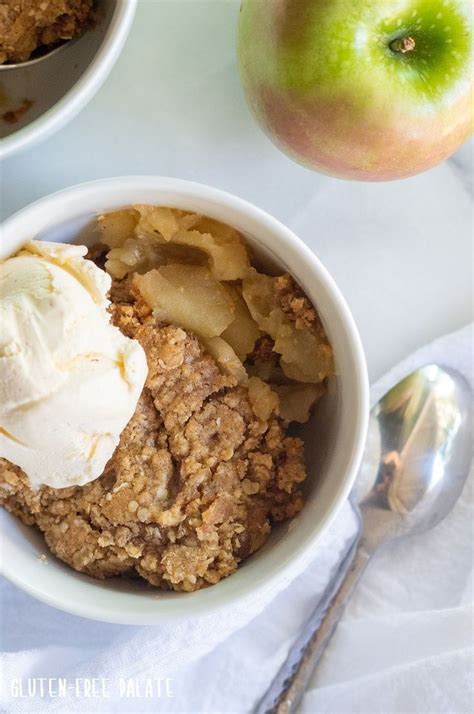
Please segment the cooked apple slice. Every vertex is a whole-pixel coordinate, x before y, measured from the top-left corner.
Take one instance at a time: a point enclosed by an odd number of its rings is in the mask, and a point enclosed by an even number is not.
[[[272,413],[278,413],[279,409],[279,398],[276,392],[266,383],[257,377],[251,377],[248,382],[248,387],[249,399],[254,413],[259,419],[268,420]]]
[[[236,378],[238,382],[242,384],[247,381],[247,373],[245,368],[233,349],[225,340],[218,336],[214,336],[204,341],[204,344],[207,350],[216,361],[223,372]]]
[[[219,243],[214,236],[209,233],[204,234],[196,230],[180,230],[172,236],[172,242],[177,244],[186,245],[196,248],[206,253],[209,257],[209,268],[214,277],[218,280],[225,281],[231,281],[241,279],[247,274],[249,267],[249,260],[245,246],[239,242]]]
[[[247,305],[251,315],[261,330],[270,335],[273,339],[283,319],[284,315],[282,311],[277,304],[273,286],[273,277],[259,273],[253,268],[251,268],[242,283],[242,295]]]
[[[189,213],[184,211],[175,209],[175,212],[177,216],[180,229],[189,230],[196,227],[202,217],[200,214],[193,213]]]
[[[154,240],[146,239],[138,240],[135,238],[129,238],[121,245],[110,250],[107,255],[106,268],[111,275],[116,278],[121,279],[130,272],[136,272],[143,273],[157,266],[156,244]]]
[[[226,224],[206,216],[200,216],[194,227],[197,230],[202,233],[208,233],[212,235],[219,244],[231,243],[244,244],[244,242],[237,230]]]
[[[294,322],[290,321],[284,311],[279,307],[274,289],[274,278],[258,273],[253,267],[243,282],[242,293],[251,314],[259,327],[273,338],[274,342],[273,350],[281,355],[280,365],[286,376],[297,381],[318,383],[334,372],[333,354],[324,334],[321,330],[317,332],[308,328],[297,328]]]
[[[135,235],[139,238],[154,238],[157,240],[164,240],[168,241],[179,229],[178,217],[173,209],[167,207],[147,205],[139,205],[134,206],[139,213],[140,218],[135,229]]]
[[[164,241],[160,242],[151,237],[147,238],[133,238],[126,240],[122,246],[109,251],[106,263],[106,270],[114,277],[120,279],[130,272],[137,272],[142,274],[160,266],[177,263],[184,263],[198,265],[206,265],[209,257],[203,252],[195,248]]]
[[[281,354],[280,364],[284,372],[289,378],[304,382],[320,382],[330,375],[334,373],[334,366],[332,349],[327,343],[321,342],[317,335],[306,329],[297,329],[291,323],[282,327],[276,336],[274,349]]]
[[[177,264],[166,265],[142,275],[135,275],[133,281],[146,301],[159,319],[192,331],[201,338],[208,338],[220,335],[231,323],[235,315],[235,307],[225,288],[214,278],[206,267]]]
[[[133,208],[128,208],[115,211],[99,215],[97,221],[102,242],[111,248],[115,248],[123,245],[126,240],[133,237],[135,228],[139,220],[140,216],[139,212]]]
[[[231,346],[239,358],[244,361],[246,357],[253,349],[256,341],[261,333],[256,323],[251,316],[246,304],[237,288],[229,285],[225,287],[232,299],[235,309],[235,318],[222,334],[222,336]]]
[[[277,393],[280,401],[280,416],[285,420],[303,423],[307,422],[312,408],[316,402],[324,394],[325,389],[322,383],[315,384],[309,383],[299,383],[288,385],[272,385],[273,390]]]

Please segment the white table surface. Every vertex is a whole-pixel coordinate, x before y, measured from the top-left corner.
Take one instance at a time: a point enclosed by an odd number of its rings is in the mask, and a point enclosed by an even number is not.
[[[71,124],[45,142],[2,163],[1,213],[3,218],[40,197],[67,186],[96,178],[127,174],[161,174],[200,181],[231,191],[259,205],[289,225],[311,246],[332,273],[344,293],[360,328],[372,381],[410,351],[437,336],[460,327],[472,319],[472,248],[471,244],[472,206],[469,190],[469,150],[466,146],[456,159],[414,179],[382,184],[351,183],[328,178],[299,167],[278,151],[257,126],[246,105],[238,77],[235,42],[239,0],[140,0],[135,23],[121,58],[97,96]]]

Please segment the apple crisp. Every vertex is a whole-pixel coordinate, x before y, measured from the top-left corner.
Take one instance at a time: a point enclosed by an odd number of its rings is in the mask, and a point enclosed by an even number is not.
[[[333,372],[332,352],[317,312],[289,274],[273,278],[252,269],[243,241],[235,231],[222,240],[224,226],[198,216],[168,209],[158,216],[139,207],[109,215],[99,243],[90,252],[90,258],[113,274],[110,309],[112,322],[126,335],[139,341],[147,355],[148,377],[136,410],[102,476],[82,487],[32,490],[22,470],[0,458],[0,503],[26,523],[40,528],[51,551],[70,566],[97,579],[120,575],[139,576],[158,588],[191,591],[219,582],[266,542],[273,524],[291,518],[302,509],[304,502],[301,488],[306,475],[303,440],[287,433],[290,421],[305,421],[318,398],[324,393],[326,380]],[[202,241],[203,229],[213,230],[213,241]],[[137,227],[144,214],[154,227]],[[206,310],[189,302],[189,298],[205,302]],[[178,243],[170,241],[178,233]]]

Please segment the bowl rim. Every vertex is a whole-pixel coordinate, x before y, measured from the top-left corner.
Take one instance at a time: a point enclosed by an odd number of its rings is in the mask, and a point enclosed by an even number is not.
[[[95,620],[120,624],[163,624],[209,614],[271,591],[278,592],[314,558],[314,549],[346,501],[356,477],[364,449],[369,411],[369,391],[366,361],[358,330],[346,302],[334,280],[313,251],[285,225],[262,209],[230,193],[199,183],[178,179],[155,176],[124,176],[87,182],[61,190],[38,200],[20,210],[3,222],[3,234],[23,236],[17,247],[29,239],[36,216],[56,216],[49,221],[49,228],[61,224],[61,216],[65,222],[86,214],[141,202],[137,197],[141,192],[150,191],[179,194],[184,208],[187,200],[205,200],[210,204],[228,209],[236,215],[252,217],[263,233],[265,229],[289,248],[290,253],[297,254],[310,266],[311,272],[339,314],[350,349],[353,371],[352,395],[355,407],[352,420],[351,439],[344,445],[347,452],[345,469],[326,512],[295,551],[279,562],[277,569],[263,577],[240,583],[240,587],[229,591],[230,577],[220,581],[221,588],[217,594],[215,586],[190,593],[173,595],[173,601],[165,600],[152,612],[140,612],[140,596],[134,611],[121,612],[111,611],[90,597],[72,603],[59,592],[51,592],[39,582],[16,572],[15,564],[0,558],[0,573],[17,586],[42,602],[72,614]],[[43,230],[40,220],[36,234]],[[282,263],[285,257],[275,251]],[[95,208],[94,201],[101,204],[101,208]],[[121,200],[113,199],[118,194],[122,194]],[[151,597],[157,598],[157,593],[151,592]],[[122,198],[125,192],[130,198]]]
[[[84,72],[76,83],[52,106],[29,124],[19,129],[1,140],[0,157],[3,160],[47,138],[60,129],[77,115],[80,111],[92,98],[106,79],[118,59],[130,31],[136,11],[138,0],[117,0],[108,29],[95,54]]]

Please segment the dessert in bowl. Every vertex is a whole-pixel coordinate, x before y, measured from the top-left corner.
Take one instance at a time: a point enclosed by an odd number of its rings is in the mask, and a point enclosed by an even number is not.
[[[356,472],[365,433],[367,394],[364,360],[353,322],[335,285],[314,256],[284,226],[246,202],[206,187],[167,179],[133,178],[104,181],[71,189],[33,205],[5,223],[4,265],[40,252],[50,261],[64,249],[50,246],[54,241],[88,243],[90,256],[113,277],[110,312],[116,333],[147,355],[148,373],[140,373],[140,358],[135,364],[135,386],[145,383],[131,419],[109,446],[111,458],[81,481],[59,488],[44,475],[39,491],[20,469],[18,450],[11,449],[8,468],[4,468],[2,501],[27,523],[37,523],[52,551],[78,573],[49,554],[40,534],[11,515],[2,514],[2,568],[8,577],[49,603],[78,614],[118,622],[155,622],[210,611],[268,587],[279,587],[310,558],[318,538],[346,496]],[[97,410],[93,408],[89,421],[93,425]],[[46,553],[47,567],[37,558]]]
[[[79,22],[71,10],[70,14],[63,13],[52,25],[47,26],[47,18],[52,19],[56,10],[60,10],[64,2],[32,2],[33,10],[27,10],[27,27],[22,27],[20,10],[31,3],[11,3],[12,8],[6,8],[0,27],[0,60],[2,64],[0,96],[0,158],[6,158],[48,137],[67,123],[86,105],[103,83],[117,60],[131,28],[136,8],[136,0],[101,0],[92,4],[93,18],[89,27],[90,0],[76,0],[67,4],[69,8],[79,5]],[[56,49],[47,51],[35,64],[31,59],[21,63],[37,43],[43,45],[61,36],[72,37],[77,31],[79,35]],[[9,30],[9,12],[13,13],[14,27]],[[46,23],[44,27],[35,27],[37,13],[40,23]],[[9,61],[16,65],[8,70]],[[22,35],[18,45],[18,34]],[[28,18],[28,12],[35,14]]]

